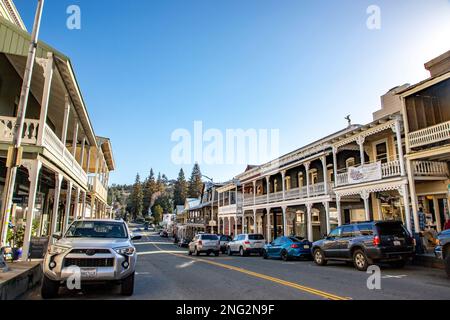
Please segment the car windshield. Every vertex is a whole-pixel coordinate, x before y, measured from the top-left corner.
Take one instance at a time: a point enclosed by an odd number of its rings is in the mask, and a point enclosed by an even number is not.
[[[93,221],[79,221],[73,223],[67,232],[66,235],[67,238],[107,238],[122,239],[128,237],[127,231],[124,224],[119,222]]]
[[[306,239],[299,237],[290,237],[289,240],[291,240],[293,242],[302,242]]]
[[[248,236],[249,240],[264,240],[264,239],[263,235],[257,234],[253,234]]]
[[[400,237],[406,236],[406,231],[402,225],[403,224],[397,223],[385,223],[377,225],[378,232],[380,236],[402,236]]]
[[[201,239],[204,240],[213,240],[217,241],[218,239],[219,238],[215,235],[202,235]]]

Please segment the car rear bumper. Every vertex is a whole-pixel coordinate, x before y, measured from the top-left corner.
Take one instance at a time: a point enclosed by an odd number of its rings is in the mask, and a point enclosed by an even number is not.
[[[213,246],[209,247],[210,246],[206,247],[198,247],[198,252],[202,253],[213,252],[219,252],[220,250],[220,246],[216,246],[212,247]]]
[[[296,258],[311,258],[312,256],[311,251],[309,250],[291,250],[288,252],[288,256]]]
[[[250,248],[245,248],[245,252],[250,254],[254,253],[252,254],[258,254],[262,253],[262,252],[264,248],[254,248],[248,247]]]
[[[409,247],[411,248],[404,248],[406,249],[396,251],[388,250],[381,248],[368,249],[366,252],[369,259],[375,260],[392,261],[408,259],[413,257],[414,255],[414,251],[413,247]]]

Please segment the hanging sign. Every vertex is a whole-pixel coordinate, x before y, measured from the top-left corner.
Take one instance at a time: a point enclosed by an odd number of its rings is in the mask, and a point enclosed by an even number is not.
[[[381,162],[371,164],[367,164],[359,167],[350,167],[348,170],[348,180],[350,184],[354,184],[378,180],[382,180],[382,169]]]

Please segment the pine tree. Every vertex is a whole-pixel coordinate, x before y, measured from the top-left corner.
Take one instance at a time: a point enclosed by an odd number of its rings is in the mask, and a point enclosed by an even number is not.
[[[140,181],[140,177],[137,173],[136,177],[132,192],[130,196],[131,203],[131,207],[133,218],[136,219],[141,216],[142,216],[143,208],[143,196],[142,185]]]
[[[143,200],[144,212],[148,214],[150,207],[151,209],[154,194],[157,192],[157,183],[156,183],[153,169],[151,169],[150,172],[149,176],[146,180],[144,184],[143,196]]]
[[[198,163],[195,163],[191,175],[188,186],[188,197],[193,198],[200,198],[202,191],[203,187],[202,176]]]
[[[160,223],[162,220],[163,212],[163,208],[159,205],[155,205],[152,209],[153,216],[154,220],[153,220],[156,225]]]
[[[178,177],[174,185],[174,189],[173,200],[175,206],[180,205],[184,205],[187,195],[187,183],[185,179],[185,175],[183,169],[181,169],[179,173]]]

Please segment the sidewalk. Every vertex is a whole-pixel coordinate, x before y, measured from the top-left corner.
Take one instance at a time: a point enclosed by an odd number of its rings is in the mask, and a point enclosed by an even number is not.
[[[0,272],[0,300],[12,300],[27,292],[27,291],[35,286],[41,281],[42,273],[41,260],[35,260],[27,262],[22,262],[8,263],[9,271],[5,273]]]

